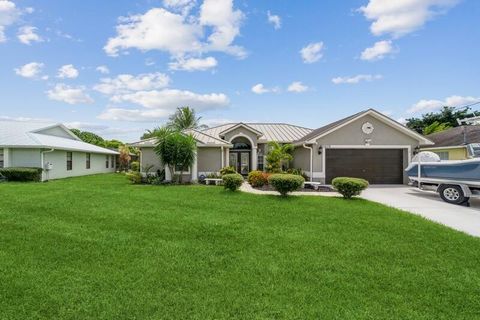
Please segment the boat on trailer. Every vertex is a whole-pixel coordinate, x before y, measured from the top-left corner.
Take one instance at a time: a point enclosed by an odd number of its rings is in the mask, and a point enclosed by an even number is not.
[[[412,160],[409,166],[405,169],[410,181],[410,185],[417,187],[421,190],[438,192],[443,200],[449,203],[468,205],[469,199],[472,197],[480,196],[480,158],[475,158],[466,160],[452,161],[441,161],[437,154],[430,152],[419,152]]]

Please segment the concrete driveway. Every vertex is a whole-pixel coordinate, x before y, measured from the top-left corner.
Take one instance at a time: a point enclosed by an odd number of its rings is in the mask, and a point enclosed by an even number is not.
[[[471,199],[470,203],[472,207],[453,205],[446,203],[435,192],[426,192],[418,191],[411,187],[394,185],[396,186],[371,186],[362,193],[362,198],[381,203],[396,208],[414,213],[426,218],[474,236],[480,237],[480,199]]]

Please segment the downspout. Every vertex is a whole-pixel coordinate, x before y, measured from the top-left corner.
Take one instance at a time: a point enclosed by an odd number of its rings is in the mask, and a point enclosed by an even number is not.
[[[311,147],[306,146],[306,144],[303,144],[303,147],[310,150],[310,182],[314,181],[313,180],[313,148]]]
[[[48,175],[46,170],[45,170],[44,155],[46,153],[50,153],[54,151],[56,149],[52,148],[49,150],[41,151],[41,159],[42,173],[42,177],[47,176],[46,178],[47,182],[48,180],[49,175]],[[42,182],[46,180],[42,178]],[[45,172],[45,174],[44,175],[44,170]]]

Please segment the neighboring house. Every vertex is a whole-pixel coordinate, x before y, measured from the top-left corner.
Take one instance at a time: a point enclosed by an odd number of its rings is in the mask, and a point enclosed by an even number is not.
[[[38,122],[0,121],[0,167],[36,167],[43,168],[42,181],[68,177],[111,172],[115,172],[115,156],[118,152],[103,148],[83,142],[62,124],[57,124]]]
[[[422,151],[431,151],[439,155],[442,160],[463,160],[477,156],[479,156],[480,148],[480,125],[465,125],[456,127],[432,134],[427,136],[429,140],[433,141],[435,143],[434,147],[422,147]]]
[[[401,184],[408,181],[404,171],[411,159],[414,150],[418,150],[419,145],[433,145],[433,142],[377,111],[370,109],[358,113],[315,130],[289,124],[273,123],[232,123],[202,130],[190,130],[184,131],[193,135],[197,141],[197,158],[194,164],[185,175],[193,181],[212,172],[218,173],[222,167],[230,165],[235,167],[237,171],[244,175],[253,170],[264,170],[268,142],[275,141],[282,143],[292,143],[295,147],[291,167],[302,169],[311,180],[330,183],[333,178],[340,176],[363,177],[373,184]],[[152,138],[131,144],[140,149],[140,163],[142,169],[153,166],[152,170],[164,169],[154,151],[156,140]],[[167,179],[169,179],[169,170],[166,170]]]

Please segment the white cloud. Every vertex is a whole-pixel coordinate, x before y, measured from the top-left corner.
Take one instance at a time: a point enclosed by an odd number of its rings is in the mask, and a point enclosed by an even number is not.
[[[17,21],[21,14],[21,12],[16,6],[14,2],[6,0],[0,0],[0,42],[6,42],[5,30],[7,26],[11,25]]]
[[[172,9],[170,10],[181,12],[183,16],[184,15],[187,15],[192,8],[196,5],[196,1],[194,0],[163,0],[163,5],[167,8]]]
[[[16,37],[20,40],[19,41],[27,45],[29,45],[33,42],[41,42],[44,40],[36,33],[37,29],[38,28],[31,26],[24,26],[19,29],[19,31]]]
[[[181,58],[174,62],[169,63],[169,68],[172,70],[195,71],[203,71],[217,67],[218,61],[213,57],[208,57],[203,59],[201,58],[195,58],[185,59]]]
[[[397,0],[393,1],[377,0],[369,0],[369,3],[359,9],[367,19],[373,21],[370,27],[371,32],[375,35],[389,34],[396,38],[412,32],[420,28],[429,20],[440,14],[444,13],[450,8],[457,4],[460,0]]]
[[[120,121],[147,122],[164,119],[168,117],[171,112],[166,110],[160,109],[152,109],[154,110],[142,109],[144,110],[136,109],[112,108],[108,108],[97,117],[98,119],[107,120]]]
[[[318,42],[316,43],[311,43],[309,44],[305,47],[300,50],[300,53],[304,63],[312,63],[316,62],[321,59],[323,55],[322,51],[324,47],[324,46],[323,42]]]
[[[13,69],[17,75],[27,78],[38,78],[40,75],[44,66],[44,64],[42,63],[36,62],[33,62],[26,64],[18,68]]]
[[[243,19],[243,13],[239,10],[233,10],[233,0],[205,0],[200,8],[200,12],[198,17],[174,13],[162,8],[153,8],[143,14],[135,15],[120,19],[116,29],[117,35],[109,39],[103,50],[109,55],[116,56],[121,52],[130,48],[135,48],[142,51],[157,50],[169,52],[173,57],[182,57],[189,54],[196,55],[210,51],[224,52],[241,57],[246,56],[243,48],[232,44],[240,32],[240,25]],[[174,1],[171,3],[179,3],[184,1]]]
[[[275,92],[275,93],[280,91],[281,90],[277,87],[270,88],[266,88],[263,84],[259,83],[259,84],[254,85],[251,89],[252,92],[256,94],[262,94],[266,93]]]
[[[407,122],[407,120],[403,117],[401,117],[395,120],[401,124],[405,125]]]
[[[287,91],[291,92],[300,93],[307,91],[309,88],[301,82],[299,81],[297,81],[292,83],[288,86]]]
[[[439,100],[431,99],[432,100],[423,99],[419,101],[413,105],[406,111],[411,114],[413,113],[434,111],[439,109],[444,106],[456,107],[460,107],[466,105],[477,102],[480,102],[480,97],[464,96],[453,95],[448,97],[443,100]]]
[[[332,79],[333,84],[358,84],[359,82],[366,81],[368,82],[376,80],[382,79],[382,76],[380,75],[360,74],[361,75],[342,77],[337,77]]]
[[[135,76],[130,74],[121,74],[114,78],[104,78],[100,80],[100,83],[94,86],[95,90],[108,95],[116,95],[126,93],[133,91],[150,90],[163,88],[169,85],[170,79],[166,74],[156,72],[158,73],[154,73],[140,74]]]
[[[78,77],[79,73],[77,69],[71,64],[67,64],[69,65],[63,65],[63,66],[59,68],[57,76],[59,78],[73,78],[71,79]]]
[[[102,66],[98,66],[96,69],[96,71],[97,71],[103,74],[109,74],[110,72],[110,71],[108,67],[104,65],[100,65]]]
[[[371,61],[383,59],[385,56],[393,52],[393,50],[392,41],[388,40],[382,40],[384,41],[379,41],[374,44],[373,47],[366,48],[361,54],[361,59],[364,60]]]
[[[272,15],[269,10],[267,13],[268,21],[270,23],[273,25],[275,30],[277,30],[281,28],[281,20],[280,16],[276,15]]]
[[[48,99],[64,102],[70,104],[90,104],[95,101],[85,92],[85,87],[81,86],[74,87],[64,84],[60,83],[55,85],[53,89],[47,91]]]

